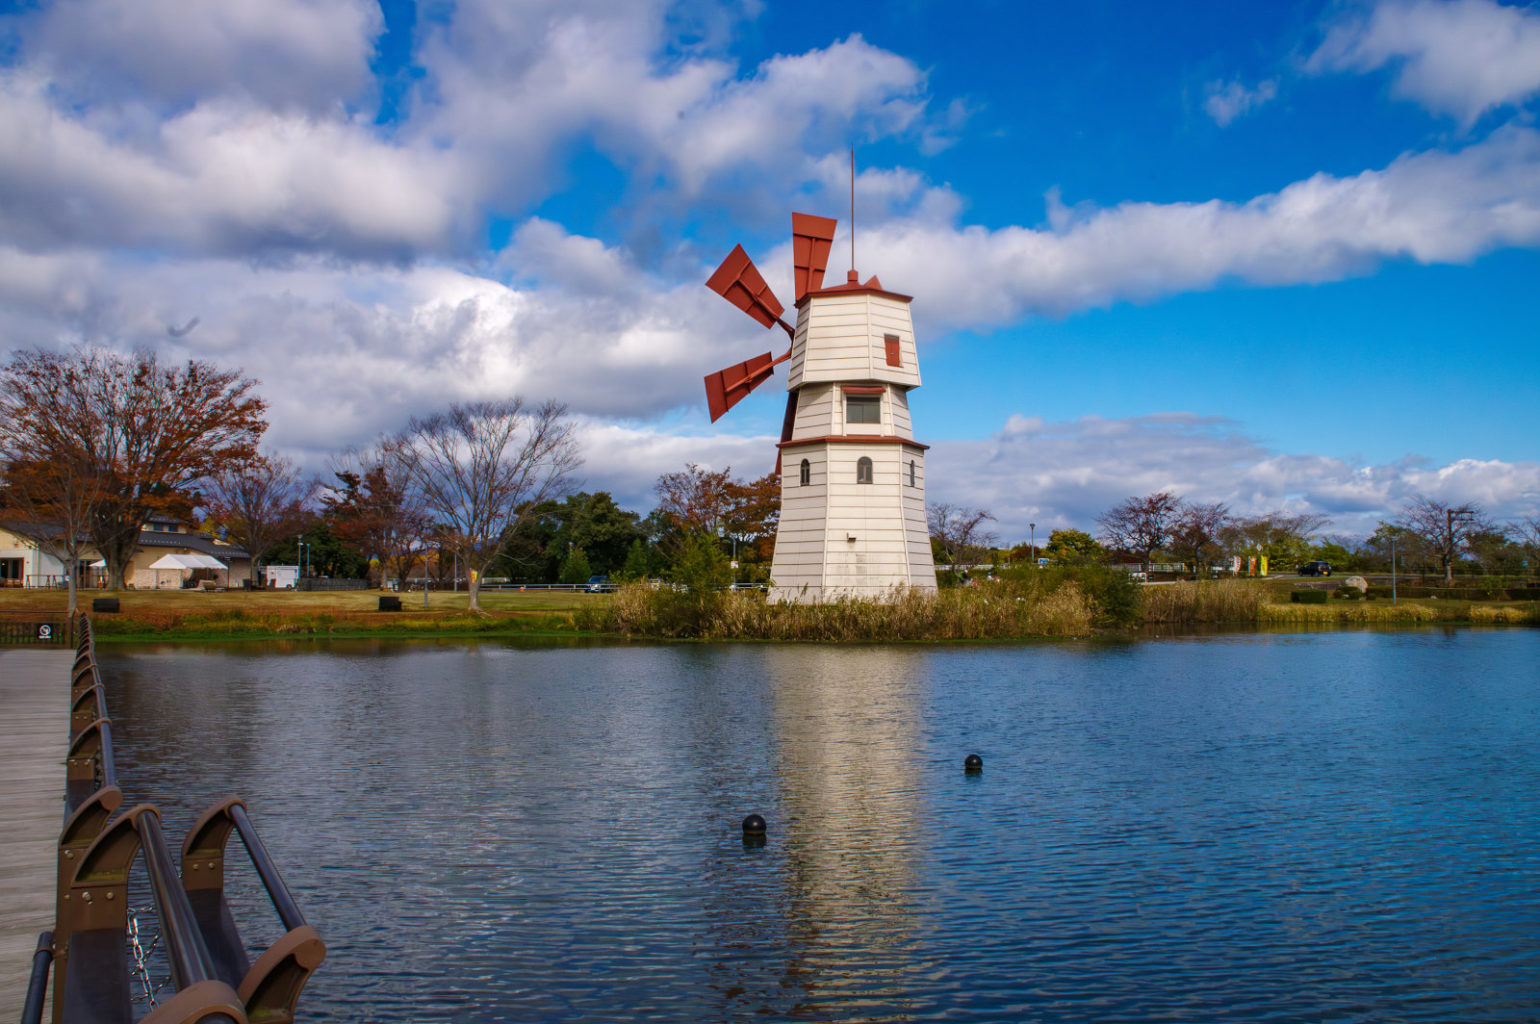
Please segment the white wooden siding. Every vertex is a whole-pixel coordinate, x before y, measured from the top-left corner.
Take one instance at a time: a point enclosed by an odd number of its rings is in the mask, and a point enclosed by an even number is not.
[[[792,467],[799,467],[801,458],[808,458],[813,471],[813,485],[802,487],[795,472],[783,475],[783,506],[772,568],[774,600],[817,601],[846,596],[881,598],[897,587],[935,589],[935,575],[925,523],[922,452],[907,445],[823,442],[793,449]],[[856,465],[862,456],[873,461],[873,483],[856,483]],[[909,461],[916,463],[916,486],[908,485]]]
[[[788,390],[813,382],[879,381],[915,388],[921,383],[908,303],[877,295],[861,293],[848,295],[814,296],[798,310],[798,320],[788,368]],[[885,337],[891,334],[898,336],[902,366],[892,367],[886,361]]]

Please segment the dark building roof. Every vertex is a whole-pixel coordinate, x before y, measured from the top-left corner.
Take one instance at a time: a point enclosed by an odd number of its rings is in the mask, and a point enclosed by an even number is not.
[[[213,539],[199,533],[158,533],[142,530],[138,542],[139,546],[145,548],[183,548],[217,557],[242,558],[250,558],[249,553],[238,547],[226,544],[217,544]]]

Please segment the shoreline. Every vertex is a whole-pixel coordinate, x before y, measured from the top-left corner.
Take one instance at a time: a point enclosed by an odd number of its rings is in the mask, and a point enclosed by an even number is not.
[[[1148,635],[1283,629],[1330,631],[1345,628],[1540,626],[1540,601],[1500,602],[1413,598],[1395,604],[1376,598],[1314,604],[1280,603],[1279,594],[1250,584],[1182,584],[1141,592],[1113,618],[1109,602],[1073,586],[1037,591],[976,589],[943,591],[931,598],[904,595],[886,604],[854,601],[823,605],[771,606],[747,594],[725,593],[702,600],[632,587],[615,595],[484,593],[482,614],[467,612],[465,593],[432,594],[430,607],[378,612],[378,592],[316,593],[194,593],[130,591],[120,593],[121,612],[91,614],[98,643],[132,645],[166,642],[230,642],[334,639],[338,640],[527,639],[532,641],[1006,643],[1091,637],[1136,640]],[[59,616],[65,607],[62,593],[14,592],[0,594],[0,612],[9,617],[35,612]]]

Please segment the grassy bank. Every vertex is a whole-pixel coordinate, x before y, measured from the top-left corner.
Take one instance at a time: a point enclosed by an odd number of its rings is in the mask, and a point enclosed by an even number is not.
[[[402,612],[378,612],[379,592],[266,592],[126,591],[118,594],[120,612],[92,614],[96,635],[102,642],[332,637],[528,636],[575,632],[574,613],[602,597],[572,592],[488,592],[480,596],[484,614],[468,613],[465,593],[431,593],[424,608],[422,593],[402,595]],[[0,590],[0,608],[64,610],[67,598],[62,592]],[[79,606],[90,609],[90,599],[105,592],[85,592]]]
[[[635,638],[839,642],[1000,640],[1078,636],[1138,629],[1271,626],[1320,627],[1429,624],[1540,625],[1540,603],[1439,600],[1345,600],[1334,595],[1324,604],[1289,604],[1290,582],[1234,580],[1143,587],[1097,566],[1022,572],[997,582],[934,593],[903,592],[886,602],[848,600],[818,605],[773,604],[753,592],[720,592],[703,596],[635,585],[610,596],[567,592],[493,592],[482,595],[483,614],[468,613],[466,594],[431,593],[424,609],[421,593],[402,595],[402,612],[378,612],[378,591],[319,593],[129,591],[118,595],[121,611],[92,616],[102,642],[234,639],[504,637],[594,634]],[[0,609],[63,610],[66,598],[61,592],[0,590]]]

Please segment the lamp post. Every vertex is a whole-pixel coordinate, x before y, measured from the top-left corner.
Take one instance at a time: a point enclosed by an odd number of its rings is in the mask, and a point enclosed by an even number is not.
[[[1473,508],[1446,509],[1446,585],[1452,585],[1453,564],[1456,544],[1453,529],[1453,524],[1456,519],[1467,521],[1473,520],[1475,513]]]
[[[1393,605],[1397,605],[1397,575],[1396,570],[1397,540],[1396,536],[1393,532],[1390,537],[1392,550],[1391,566],[1392,572],[1392,601]]]
[[[1034,566],[1037,564],[1037,557],[1035,551],[1035,522],[1029,522],[1029,544],[1030,558]]]

